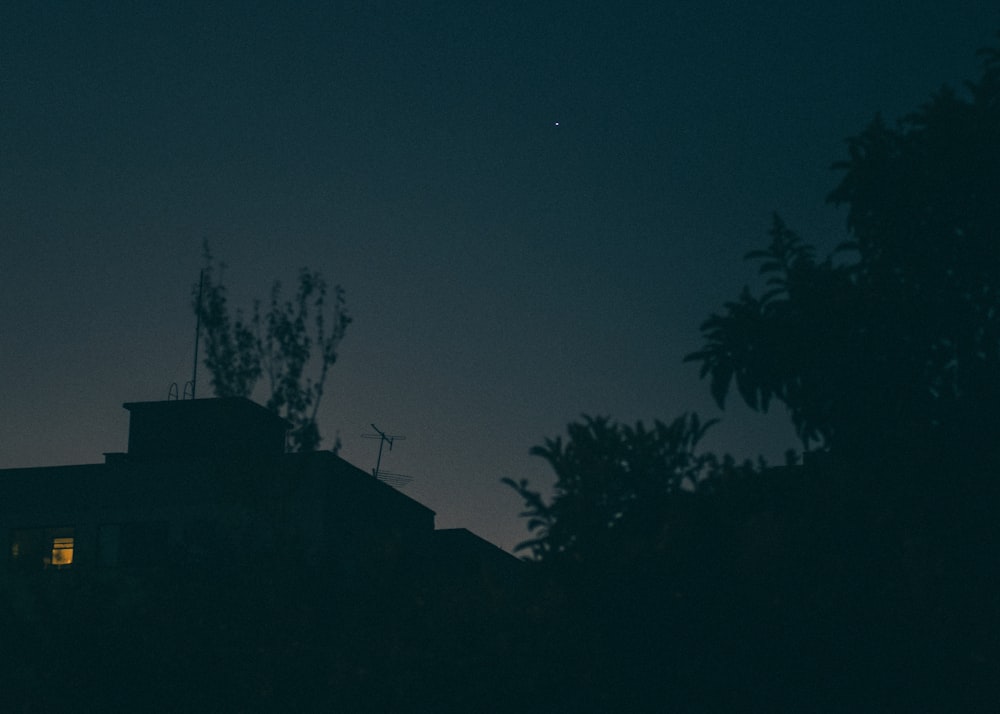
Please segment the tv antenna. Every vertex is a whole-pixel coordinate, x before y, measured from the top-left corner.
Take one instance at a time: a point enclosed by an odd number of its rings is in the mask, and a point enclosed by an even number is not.
[[[193,363],[192,378],[184,384],[182,397],[180,396],[177,382],[172,382],[168,390],[168,401],[195,399],[200,335],[201,308],[204,277],[204,270],[200,270],[199,286],[196,310],[196,331],[194,347],[194,358]]]
[[[402,435],[391,435],[384,432],[372,423],[371,426],[377,434],[362,434],[362,438],[375,439],[379,439],[380,441],[376,466],[372,471],[373,476],[378,479],[393,485],[404,485],[413,479],[406,475],[389,472],[383,472],[380,468],[383,448],[388,442],[390,452],[395,441],[401,440],[405,440],[406,437]]]
[[[202,304],[202,298],[204,278],[204,268],[199,273],[199,287],[196,308],[196,333],[195,338],[192,377],[189,383],[185,385],[184,392],[184,398],[186,399],[189,392],[191,400],[195,399],[196,391],[197,374],[200,332],[200,328]],[[190,392],[187,390],[190,385]]]
[[[377,479],[394,487],[400,488],[408,484],[413,480],[412,476],[382,470],[378,472]]]

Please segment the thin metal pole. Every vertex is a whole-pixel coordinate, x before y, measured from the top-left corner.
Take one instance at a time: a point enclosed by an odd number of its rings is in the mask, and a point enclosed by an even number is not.
[[[380,441],[380,445],[377,460],[377,464],[373,475],[377,478],[380,470],[380,465],[384,440],[384,436]]]
[[[361,434],[362,438],[366,438],[373,439],[377,438],[380,440],[379,449],[376,467],[372,469],[372,473],[377,479],[381,472],[380,467],[384,445],[388,443],[391,452],[395,440],[404,440],[406,437],[402,435],[393,435],[387,434],[379,429],[374,423],[370,426],[375,430],[376,434]]]
[[[196,396],[196,385],[198,362],[200,331],[200,323],[202,304],[202,298],[204,274],[204,269],[200,270],[199,284],[199,288],[196,311],[196,337],[194,347],[194,356],[192,377],[191,384],[191,395],[192,401]]]
[[[376,466],[373,474],[377,479],[380,472],[380,465],[383,447],[386,442],[388,442],[391,450],[392,448],[393,438],[389,437],[383,432],[377,428],[374,424],[371,424],[372,428],[377,432],[380,438],[380,443]]]

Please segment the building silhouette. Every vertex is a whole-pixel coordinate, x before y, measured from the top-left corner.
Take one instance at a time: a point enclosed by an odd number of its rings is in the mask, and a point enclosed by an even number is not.
[[[127,453],[106,453],[104,464],[0,469],[0,531],[9,535],[8,562],[17,570],[85,570],[109,568],[140,569],[151,566],[188,567],[252,567],[256,562],[286,559],[348,581],[373,568],[416,568],[448,579],[473,577],[503,584],[517,579],[520,561],[464,529],[434,530],[434,511],[330,452],[285,453],[285,436],[290,424],[265,408],[243,397],[125,403],[130,419]]]

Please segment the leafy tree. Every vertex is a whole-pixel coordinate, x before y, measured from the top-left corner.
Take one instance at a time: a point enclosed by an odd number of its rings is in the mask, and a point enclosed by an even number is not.
[[[943,444],[963,443],[967,452],[983,450],[996,456],[996,404],[1000,394],[1000,50],[985,50],[981,78],[968,84],[964,95],[946,86],[924,105],[891,127],[877,117],[861,134],[849,140],[849,158],[834,165],[844,175],[827,200],[846,209],[850,239],[822,261],[815,258],[813,250],[775,216],[769,247],[747,255],[758,263],[767,288],[760,296],[747,289],[702,324],[705,346],[685,359],[701,363],[701,376],[710,378],[712,395],[722,407],[732,384],[749,407],[765,411],[773,399],[786,405],[802,440],[863,458],[876,448],[885,454],[937,449]]]
[[[668,425],[657,420],[650,429],[639,421],[634,427],[617,423],[603,417],[584,417],[582,422],[570,423],[566,442],[559,436],[531,449],[531,454],[545,458],[556,474],[553,499],[548,502],[524,480],[503,479],[525,499],[527,524],[534,537],[518,545],[518,549],[529,549],[536,559],[568,559],[587,563],[622,556],[621,549],[635,550],[655,547],[655,540],[664,523],[665,504],[671,496],[703,487],[712,478],[736,473],[738,467],[728,458],[721,461],[711,454],[696,452],[697,444],[714,421],[702,422],[695,414],[678,417]]]
[[[574,692],[581,707],[642,709],[642,699],[687,710],[746,708],[747,701],[775,710],[876,708],[913,710],[951,689],[939,708],[963,707],[962,696],[985,683],[995,689],[1000,615],[996,604],[999,480],[994,478],[1000,457],[1000,225],[1000,51],[987,51],[981,77],[962,94],[946,88],[892,128],[878,119],[849,143],[849,159],[835,166],[844,174],[829,200],[847,208],[849,240],[825,258],[775,216],[768,246],[747,256],[758,263],[764,289],[746,289],[702,325],[705,346],[686,359],[698,362],[720,407],[732,389],[754,410],[784,403],[805,446],[818,444],[830,453],[795,468],[756,468],[695,451],[707,425],[687,416],[649,429],[590,418],[570,425],[568,439],[551,439],[531,451],[551,464],[557,480],[550,500],[523,481],[505,480],[524,498],[531,539],[520,545],[542,562],[539,593],[531,608],[541,652],[535,664],[549,675],[554,700]],[[704,692],[733,692],[731,699],[706,705]]]
[[[309,451],[317,448],[321,440],[316,420],[329,371],[337,359],[339,345],[351,320],[345,309],[344,292],[340,286],[333,287],[332,314],[328,316],[328,288],[321,273],[304,269],[299,272],[298,286],[293,300],[283,300],[281,282],[273,282],[267,311],[263,311],[259,301],[254,301],[252,315],[248,318],[239,310],[230,316],[227,292],[222,279],[223,265],[216,266],[207,243],[204,247],[205,264],[200,288],[195,286],[192,304],[206,335],[205,364],[212,376],[212,384],[217,397],[250,396],[261,377],[265,376],[270,393],[265,406],[291,422],[290,446],[293,451]]]

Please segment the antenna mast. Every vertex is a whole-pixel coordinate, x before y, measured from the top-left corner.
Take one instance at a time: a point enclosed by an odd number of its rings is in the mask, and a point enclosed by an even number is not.
[[[380,439],[379,449],[376,466],[372,471],[374,477],[378,479],[380,474],[380,467],[383,448],[386,442],[389,444],[389,449],[391,452],[394,441],[399,440],[405,440],[406,437],[401,435],[389,435],[379,430],[374,424],[370,424],[377,434],[363,434],[362,438]],[[395,476],[400,476],[402,475],[392,474]]]
[[[193,400],[196,396],[196,387],[199,347],[203,284],[204,280],[204,269],[201,269],[199,277],[199,287],[196,308],[196,333],[194,347],[194,354],[192,376],[190,383],[190,398]],[[185,387],[185,397],[187,394],[187,384]]]

